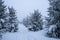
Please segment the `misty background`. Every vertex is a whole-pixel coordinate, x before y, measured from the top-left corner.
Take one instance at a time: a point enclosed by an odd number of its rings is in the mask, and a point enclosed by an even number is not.
[[[6,5],[11,7],[12,6],[13,6],[17,13],[17,16],[20,21],[25,17],[31,13],[35,10],[39,9],[39,10],[43,16],[47,16],[48,12],[47,11],[48,9],[47,8],[49,7],[49,3],[48,0],[4,0]]]

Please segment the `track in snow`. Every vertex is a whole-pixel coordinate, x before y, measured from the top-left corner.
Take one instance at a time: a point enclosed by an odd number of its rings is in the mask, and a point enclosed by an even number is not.
[[[44,36],[45,32],[45,30],[44,30],[37,32],[29,32],[25,27],[25,25],[24,27],[21,23],[19,26],[19,31],[15,33],[8,33],[4,34],[2,40],[60,40],[60,39],[50,38]]]

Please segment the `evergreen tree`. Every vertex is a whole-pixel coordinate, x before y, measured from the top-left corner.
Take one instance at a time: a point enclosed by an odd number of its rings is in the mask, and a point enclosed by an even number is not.
[[[23,22],[24,26],[28,27],[30,21],[29,20],[29,16],[25,18],[24,17],[22,24]]]
[[[24,21],[26,28],[27,26],[28,30],[33,31],[38,31],[42,29],[42,20],[41,15],[38,10],[35,10],[33,14],[32,12],[32,15],[26,19],[25,23]]]
[[[6,16],[5,13],[6,15],[5,11],[6,13],[6,6],[4,5],[4,1],[0,0],[0,30],[3,29],[4,29],[4,24]]]
[[[2,33],[6,31],[5,23],[6,21],[5,20],[7,16],[6,15],[6,7],[3,0],[0,0],[0,39],[2,37]]]
[[[49,16],[50,16],[50,21],[49,21],[49,25],[56,25],[56,27],[52,29],[51,37],[52,36],[52,34],[55,34],[55,35],[53,35],[54,37],[60,37],[60,32],[59,31],[60,31],[60,0],[49,0],[50,3],[49,11],[48,12],[49,12]],[[55,31],[53,29],[55,29]],[[53,31],[54,31],[54,32]],[[49,33],[48,34],[49,34]],[[56,35],[56,36],[55,36]]]
[[[17,17],[16,16],[16,12],[13,7],[7,9],[9,9],[9,30],[10,28],[9,32],[17,32],[18,28]]]

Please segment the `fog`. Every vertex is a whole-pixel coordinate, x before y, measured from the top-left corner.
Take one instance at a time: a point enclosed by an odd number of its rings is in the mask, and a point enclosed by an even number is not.
[[[12,5],[14,7],[17,13],[17,16],[19,20],[23,20],[21,19],[23,18],[30,14],[31,13],[33,13],[33,11],[39,9],[39,10],[42,14],[43,16],[47,16],[48,11],[47,13],[48,8],[47,10],[48,6],[49,8],[49,4],[48,0],[4,0],[6,5],[11,7]]]

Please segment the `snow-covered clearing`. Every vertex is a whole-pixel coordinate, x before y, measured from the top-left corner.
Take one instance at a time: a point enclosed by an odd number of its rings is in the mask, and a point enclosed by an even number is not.
[[[49,38],[45,36],[46,30],[46,29],[36,32],[31,32],[26,29],[25,26],[24,27],[21,23],[19,26],[19,31],[15,33],[8,33],[4,34],[2,40],[60,40],[60,39],[50,38]]]

